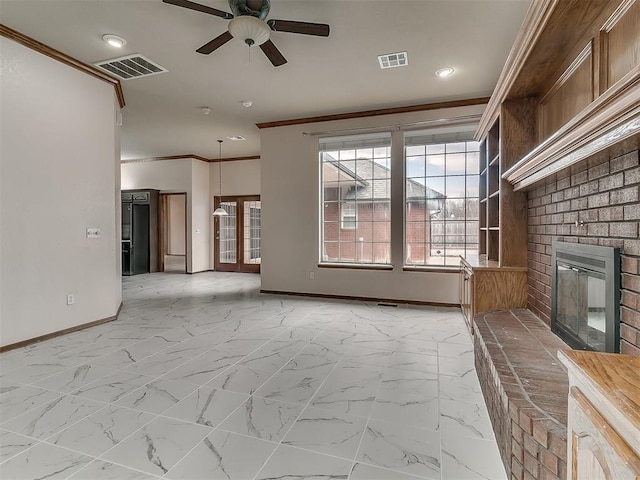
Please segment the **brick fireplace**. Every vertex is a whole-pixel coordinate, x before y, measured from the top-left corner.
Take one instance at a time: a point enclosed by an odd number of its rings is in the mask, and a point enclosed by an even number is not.
[[[640,170],[639,151],[635,151],[609,159],[591,159],[585,167],[552,180],[528,193],[528,308],[550,326],[551,320],[551,272],[552,242],[556,240],[564,242],[619,247],[622,259],[621,303],[620,310],[620,353],[640,355],[640,244],[639,233],[640,211]]]

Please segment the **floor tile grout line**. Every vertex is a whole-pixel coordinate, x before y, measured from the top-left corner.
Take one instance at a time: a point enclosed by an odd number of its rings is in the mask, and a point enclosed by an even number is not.
[[[218,430],[219,427],[230,417],[244,405],[250,398],[254,396],[254,394],[252,394],[235,408],[223,419],[214,427],[209,427],[213,429],[210,433],[197,443],[190,449],[178,460],[175,463],[161,478],[169,478],[165,476],[172,471],[170,470],[179,464],[183,460],[194,450],[198,447],[201,442],[209,435]],[[322,332],[319,332],[303,347],[289,360],[276,371],[268,380],[263,383],[263,385],[277,374],[284,369],[285,366],[303,350],[307,346],[312,343],[314,338]],[[264,344],[268,343],[279,336],[285,332],[282,332]],[[257,347],[256,349],[247,355],[242,358],[245,358],[250,355],[261,347]],[[233,365],[228,368],[231,368],[237,365],[242,359]],[[208,383],[214,380],[217,376],[207,382]],[[215,390],[222,390],[220,389],[216,389],[212,387],[206,387],[211,388]],[[277,445],[274,449],[274,453],[278,447]],[[205,384],[198,388],[198,389],[207,385]],[[265,461],[260,468],[267,462]],[[219,375],[222,375],[226,369]],[[225,429],[220,431],[226,431]],[[172,418],[170,417],[164,417],[167,418]],[[221,391],[226,391],[225,389]],[[194,393],[192,392],[190,395]],[[168,411],[168,409],[164,412]],[[238,392],[233,392],[236,393]],[[261,398],[263,397],[258,397]],[[194,422],[189,422],[192,423]],[[287,432],[288,434],[288,429]],[[232,433],[234,432],[229,432]],[[269,457],[270,458],[271,454]]]
[[[301,416],[308,407],[318,391],[320,390],[327,380],[331,374],[335,371],[340,362],[338,359],[329,373],[315,390],[309,398],[307,402],[300,411],[298,415],[286,432],[282,435],[278,444],[269,457],[264,461],[262,465],[258,470],[252,480],[256,480],[258,476],[262,470],[267,464],[273,456],[278,449],[282,446],[282,442],[284,439],[295,425]],[[324,333],[328,328],[327,326],[323,331]],[[314,337],[315,339],[319,334]]]

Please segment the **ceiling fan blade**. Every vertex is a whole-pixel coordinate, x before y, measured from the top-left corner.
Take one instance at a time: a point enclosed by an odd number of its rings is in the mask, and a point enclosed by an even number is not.
[[[227,31],[212,40],[196,50],[198,53],[205,54],[209,54],[211,53],[232,39],[233,37],[229,31]]]
[[[276,20],[272,19],[267,22],[272,30],[277,31],[301,34],[319,36],[328,37],[330,32],[330,27],[326,24],[311,23],[305,22],[281,20]]]
[[[232,19],[233,15],[229,13],[210,7],[189,1],[190,0],[163,0],[164,3],[170,4],[181,7],[216,16],[227,19]]]
[[[287,61],[271,40],[267,40],[266,42],[260,45],[261,49],[274,66],[277,67],[283,65],[287,63]]]

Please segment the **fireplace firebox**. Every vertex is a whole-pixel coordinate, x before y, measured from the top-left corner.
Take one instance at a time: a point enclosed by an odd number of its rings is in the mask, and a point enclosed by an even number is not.
[[[619,248],[588,245],[555,241],[552,245],[552,298],[551,329],[570,346],[576,349],[619,353],[620,281],[620,255]]]

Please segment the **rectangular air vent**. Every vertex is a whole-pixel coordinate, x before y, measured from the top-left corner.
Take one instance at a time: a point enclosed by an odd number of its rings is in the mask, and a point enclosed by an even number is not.
[[[141,54],[133,54],[100,62],[94,63],[95,66],[116,77],[122,80],[127,80],[149,76],[169,71]]]
[[[387,54],[383,55],[379,55],[378,58],[381,69],[385,69],[390,68],[399,67],[408,65],[408,59],[407,52],[399,52],[395,53]]]
[[[238,135],[234,135],[236,136],[232,136],[226,137],[229,139],[233,141],[242,141],[246,140],[246,138],[242,136]]]

